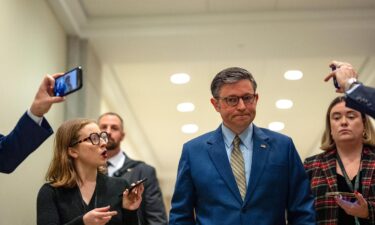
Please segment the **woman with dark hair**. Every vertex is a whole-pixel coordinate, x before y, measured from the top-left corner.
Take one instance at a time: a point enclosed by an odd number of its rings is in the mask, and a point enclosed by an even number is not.
[[[108,141],[108,134],[105,132],[101,132],[98,126],[93,120],[83,119],[75,119],[63,123],[57,131],[55,139],[54,153],[53,158],[46,176],[47,183],[42,186],[39,192],[37,202],[37,225],[54,224],[58,224],[105,225],[103,224],[116,225],[125,224],[130,225],[134,225],[138,224],[138,219],[136,211],[141,202],[144,188],[142,184],[136,187],[129,193],[129,185],[124,179],[112,178],[108,177],[102,173],[107,160],[107,154],[106,145]]]
[[[312,191],[315,198],[315,206],[318,225],[340,225],[349,224],[353,225],[364,224],[375,224],[375,156],[375,134],[374,129],[368,117],[364,114],[345,106],[345,97],[341,96],[334,99],[329,106],[326,115],[326,121],[325,130],[322,139],[321,148],[324,152],[306,159],[304,163],[305,168],[310,178]]]

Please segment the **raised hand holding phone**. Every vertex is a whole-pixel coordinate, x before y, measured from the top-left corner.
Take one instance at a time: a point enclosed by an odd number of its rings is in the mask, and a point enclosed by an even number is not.
[[[343,62],[336,61],[332,61],[329,66],[331,67],[332,71],[325,77],[324,81],[326,81],[326,82],[332,78],[333,82],[334,85],[337,93],[343,93],[349,89],[352,85],[354,82],[354,84],[358,83],[357,81],[358,75],[351,64]]]
[[[39,117],[43,117],[44,114],[48,112],[52,105],[52,104],[65,101],[64,100],[64,98],[54,96],[53,92],[54,80],[62,74],[56,73],[58,74],[50,75],[46,75],[41,83],[32,103],[30,110],[32,114]]]

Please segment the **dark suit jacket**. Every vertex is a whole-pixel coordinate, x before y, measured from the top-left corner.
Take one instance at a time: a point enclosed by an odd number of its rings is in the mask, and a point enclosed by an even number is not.
[[[372,117],[375,118],[375,89],[370,87],[367,87],[361,84],[361,85],[354,90],[354,91],[349,94],[346,95],[347,99],[346,100],[346,106],[354,109],[367,114]]]
[[[297,152],[291,139],[284,135],[254,126],[253,139],[253,154],[250,178],[245,198],[243,202],[227,156],[221,126],[217,130],[207,133],[184,144],[179,164],[176,184],[172,200],[172,207],[170,213],[170,225],[191,225],[195,224],[206,225],[279,225],[286,224],[285,212],[287,211],[289,223],[295,225],[315,225],[315,215],[309,181]]]
[[[53,132],[52,128],[44,118],[40,127],[37,123],[36,123],[25,113],[20,119],[14,129],[9,134],[5,136],[0,134],[0,172],[5,173],[9,173],[13,172],[16,168],[24,159],[41,145]]]
[[[312,191],[315,197],[315,204],[317,220],[317,225],[337,225],[338,211],[339,207],[332,196],[325,196],[325,193],[338,191],[337,183],[336,162],[336,149],[307,158],[305,161],[304,165],[311,181],[311,185]],[[363,151],[361,179],[362,190],[359,191],[367,201],[369,204],[369,220],[362,220],[368,222],[364,224],[375,224],[375,210],[374,212],[375,204],[375,166],[374,168],[375,160],[375,150],[366,146]],[[360,219],[360,223],[363,224]]]
[[[83,225],[83,216],[89,211],[95,208],[103,207],[111,205],[111,210],[115,210],[119,213],[109,221],[108,225],[138,225],[138,220],[136,211],[130,211],[122,208],[122,194],[125,188],[129,187],[128,183],[122,179],[108,177],[102,174],[98,173],[95,193],[88,206],[84,202],[79,191],[79,187],[69,188],[55,188],[48,184],[44,184],[39,191],[37,201],[37,225],[64,225]]]
[[[127,180],[130,184],[144,178],[148,179],[144,184],[145,189],[143,194],[142,203],[139,212],[140,225],[167,225],[167,218],[161,190],[160,191],[159,183],[157,179],[156,172],[154,168],[140,161],[136,161],[131,159],[124,152],[126,159],[122,168],[114,173],[114,177],[121,177]]]

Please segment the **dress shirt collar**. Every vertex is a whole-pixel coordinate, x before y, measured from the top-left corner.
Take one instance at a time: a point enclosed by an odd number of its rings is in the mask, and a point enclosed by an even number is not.
[[[239,136],[241,140],[241,144],[243,144],[246,148],[247,149],[251,149],[252,138],[253,134],[253,123],[251,123],[248,128],[245,129]],[[227,127],[223,124],[222,125],[222,131],[225,144],[227,148],[231,148],[231,147],[234,137],[237,135],[234,133]]]
[[[110,175],[112,171],[113,172],[121,168],[123,165],[125,161],[126,157],[123,151],[120,150],[117,154],[112,157],[108,159],[108,162],[112,165],[108,167],[108,172]]]

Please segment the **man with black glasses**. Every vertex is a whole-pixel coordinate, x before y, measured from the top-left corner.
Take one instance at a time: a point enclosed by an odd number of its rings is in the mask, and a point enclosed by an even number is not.
[[[298,154],[291,139],[286,136],[254,125],[253,121],[255,117],[258,98],[256,91],[257,85],[252,75],[245,69],[234,67],[225,69],[217,74],[211,84],[212,97],[211,102],[216,111],[221,115],[223,122],[217,129],[196,138],[184,144],[179,164],[176,183],[172,200],[172,207],[170,213],[170,225],[187,224],[211,225],[215,224],[228,225],[265,225],[286,224],[286,218],[290,224],[298,225],[315,225],[314,201],[310,188],[310,184]]]

